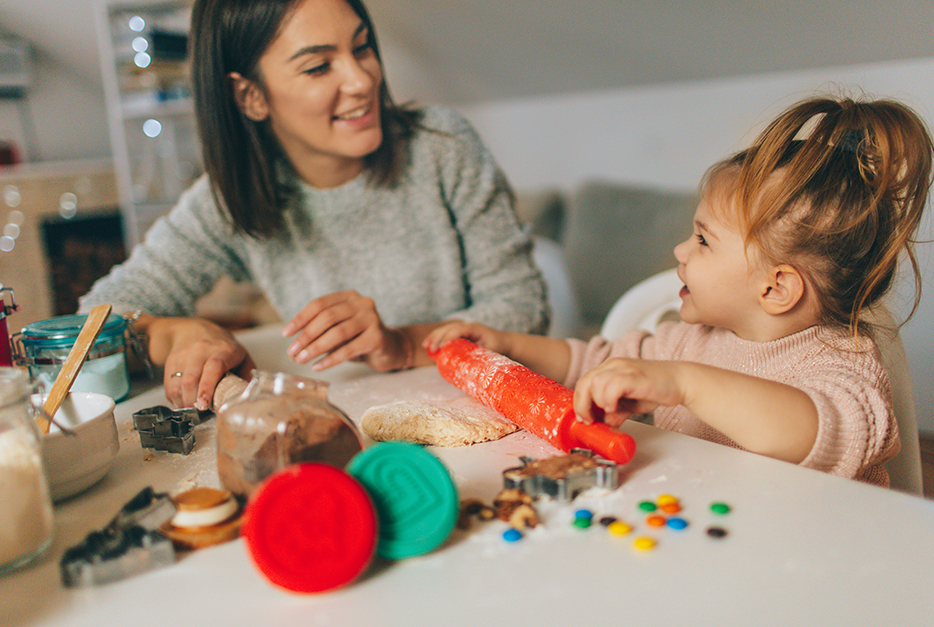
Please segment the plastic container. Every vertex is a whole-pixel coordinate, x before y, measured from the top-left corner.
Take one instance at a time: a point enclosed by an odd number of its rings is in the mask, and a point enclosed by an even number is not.
[[[35,322],[25,327],[12,338],[18,364],[28,367],[30,374],[35,380],[44,384],[50,389],[76,340],[88,315],[78,314],[58,317]],[[111,314],[102,329],[78,375],[71,389],[75,391],[101,393],[119,402],[127,397],[130,387],[126,350],[126,338],[127,322],[122,316]]]
[[[40,437],[32,405],[28,399],[32,389],[27,373],[19,368],[0,367],[0,504],[0,574],[30,562],[42,554],[50,545],[53,529],[52,505],[41,453]]]
[[[318,462],[342,468],[363,448],[361,436],[352,421],[339,409],[328,402],[326,397],[327,383],[316,380],[279,373],[254,371],[252,379],[243,393],[224,403],[217,411],[217,440],[218,472],[221,483],[243,503],[267,477],[288,466],[305,462]]]

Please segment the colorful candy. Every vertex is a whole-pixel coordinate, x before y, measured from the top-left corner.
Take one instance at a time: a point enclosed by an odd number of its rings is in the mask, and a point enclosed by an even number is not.
[[[645,551],[653,549],[657,545],[656,541],[652,538],[645,536],[634,539],[633,544],[634,548],[641,551]]]
[[[607,531],[612,534],[617,536],[621,536],[629,534],[632,530],[631,526],[621,521],[616,520],[611,523],[607,525]]]
[[[521,539],[523,535],[521,531],[515,528],[509,528],[503,532],[502,536],[505,541],[510,542],[515,542]]]
[[[714,514],[724,515],[730,512],[732,510],[728,504],[720,502],[715,502],[710,505],[710,509]]]

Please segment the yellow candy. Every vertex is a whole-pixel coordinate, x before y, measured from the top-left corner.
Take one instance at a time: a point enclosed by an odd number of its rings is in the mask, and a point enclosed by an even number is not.
[[[621,536],[629,534],[632,530],[631,526],[621,521],[614,521],[607,526],[608,532],[612,534],[617,536]]]
[[[663,506],[671,504],[678,504],[678,498],[670,494],[662,494],[657,499],[657,503],[659,506]]]
[[[654,539],[647,537],[638,537],[633,542],[633,547],[639,550],[645,551],[653,549],[657,545]]]

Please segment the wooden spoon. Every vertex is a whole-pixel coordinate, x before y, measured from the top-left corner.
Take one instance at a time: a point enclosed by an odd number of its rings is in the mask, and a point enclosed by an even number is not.
[[[80,369],[99,335],[112,310],[112,305],[104,304],[93,308],[88,316],[79,333],[76,340],[55,380],[43,406],[44,415],[37,416],[39,427],[43,435],[49,433],[50,423],[46,416],[52,419],[71,389]]]

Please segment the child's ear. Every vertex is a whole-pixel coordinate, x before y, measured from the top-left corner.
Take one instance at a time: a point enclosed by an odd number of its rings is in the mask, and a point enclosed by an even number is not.
[[[241,112],[253,121],[259,122],[265,119],[269,113],[267,102],[262,88],[254,81],[246,78],[236,72],[228,73],[228,79],[231,86],[234,100]]]
[[[765,312],[772,315],[781,315],[791,310],[804,298],[805,288],[805,282],[800,273],[792,266],[784,264],[773,267],[766,271],[759,298],[760,302]]]

